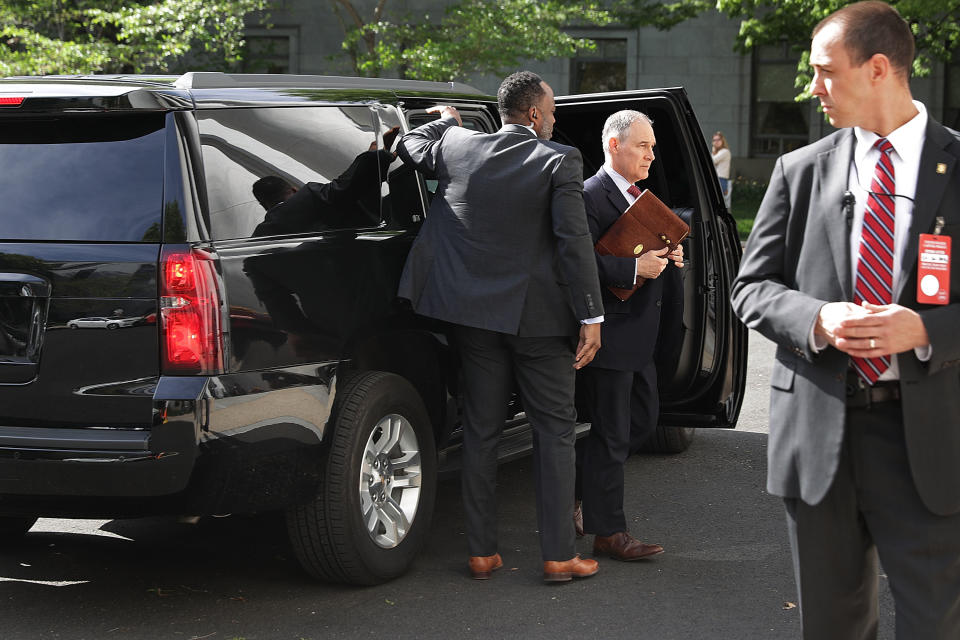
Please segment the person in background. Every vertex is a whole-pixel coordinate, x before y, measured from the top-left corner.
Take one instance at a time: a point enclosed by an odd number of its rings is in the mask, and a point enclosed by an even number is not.
[[[732,184],[730,176],[731,166],[731,153],[725,137],[722,132],[718,131],[713,134],[712,141],[712,157],[723,195],[725,205],[729,211],[731,205],[731,200]]]

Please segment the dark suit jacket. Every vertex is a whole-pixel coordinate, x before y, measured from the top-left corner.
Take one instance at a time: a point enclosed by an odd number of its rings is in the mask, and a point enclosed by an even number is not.
[[[403,136],[397,148],[402,159],[440,182],[425,221],[407,259],[398,294],[412,301],[416,313],[461,325],[523,336],[558,336],[577,332],[579,320],[603,315],[595,261],[582,198],[582,161],[578,149],[539,139],[526,126],[506,125],[496,133],[482,133],[459,127],[451,117],[424,124]]]
[[[649,280],[626,301],[619,300],[606,287],[610,285],[626,288],[633,287],[636,270],[636,258],[630,257],[602,256],[595,253],[600,281],[603,288],[603,303],[606,314],[602,330],[601,348],[589,366],[625,371],[640,371],[653,359],[660,329],[661,313],[664,308],[682,301],[680,270],[670,263],[658,278]],[[619,217],[629,205],[609,174],[602,168],[584,183],[584,198],[591,237],[595,243]],[[680,331],[680,326],[663,328]],[[679,318],[673,314],[673,321],[678,322]]]
[[[775,494],[817,504],[830,488],[838,463],[845,425],[845,381],[850,357],[831,347],[815,355],[809,347],[809,336],[823,303],[853,300],[848,226],[841,203],[856,140],[852,130],[846,129],[779,158],[751,234],[732,293],[735,311],[746,324],[778,344],[771,382],[768,489]],[[901,263],[900,290],[894,294],[899,304],[919,311],[932,344],[932,359],[920,363],[912,350],[898,355],[904,429],[913,480],[924,503],[935,514],[951,514],[960,511],[960,364],[960,277],[955,255],[951,264],[950,304],[941,307],[916,303],[918,235],[933,232],[936,217],[944,218],[943,234],[960,238],[960,136],[930,119],[919,169],[913,217]]]

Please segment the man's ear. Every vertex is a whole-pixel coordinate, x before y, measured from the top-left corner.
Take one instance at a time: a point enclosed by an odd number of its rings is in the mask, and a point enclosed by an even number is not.
[[[619,151],[619,141],[615,136],[611,136],[611,137],[607,139],[607,149],[611,154]]]
[[[889,76],[892,72],[892,67],[887,56],[881,53],[875,53],[865,64],[869,65],[870,79],[874,82],[878,82],[883,80]]]

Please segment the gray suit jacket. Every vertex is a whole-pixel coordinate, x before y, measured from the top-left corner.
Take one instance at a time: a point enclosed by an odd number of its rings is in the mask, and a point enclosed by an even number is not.
[[[597,272],[582,196],[582,161],[578,149],[538,139],[528,128],[509,124],[492,134],[467,130],[448,117],[421,126],[402,137],[398,149],[401,159],[439,181],[426,220],[412,248],[401,279],[398,295],[412,301],[416,313],[461,325],[521,336],[555,336],[575,334],[579,320],[603,315]]]
[[[850,357],[830,346],[817,355],[810,350],[808,338],[823,303],[853,300],[849,243],[850,232],[842,204],[855,143],[854,131],[846,129],[782,157],[777,162],[748,242],[731,298],[737,315],[749,326],[778,344],[771,380],[768,491],[816,505],[830,488],[838,464],[845,424],[845,380]],[[936,216],[944,218],[943,234],[960,239],[960,135],[930,119],[919,170],[912,223],[902,257],[898,303],[919,311],[931,339],[932,359],[920,363],[912,350],[898,355],[904,429],[913,481],[929,511],[942,515],[960,512],[960,360],[960,275],[957,255],[951,263],[950,305],[921,305],[916,302],[918,234],[933,232]]]

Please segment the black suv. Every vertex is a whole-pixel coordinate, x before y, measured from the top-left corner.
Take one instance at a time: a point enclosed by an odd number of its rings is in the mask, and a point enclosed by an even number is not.
[[[397,135],[434,117],[425,110],[436,104],[454,104],[468,127],[491,132],[500,126],[494,99],[464,85],[380,79],[190,73],[180,77],[57,77],[0,79],[0,476],[0,539],[10,543],[41,516],[114,518],[159,514],[199,515],[284,510],[293,547],[303,566],[317,578],[371,584],[403,573],[430,527],[438,473],[458,464],[458,365],[441,325],[415,316],[395,294],[404,261],[437,184],[408,169],[389,152]],[[694,427],[733,427],[744,388],[747,334],[728,309],[728,292],[741,255],[734,222],[725,209],[706,145],[682,88],[559,98],[555,139],[582,149],[587,177],[601,165],[600,131],[607,114],[622,108],[640,109],[653,117],[659,156],[645,185],[690,222],[680,339],[659,355],[663,414],[652,447],[683,450]],[[504,459],[528,451],[531,437],[520,404],[514,400],[501,447]]]

